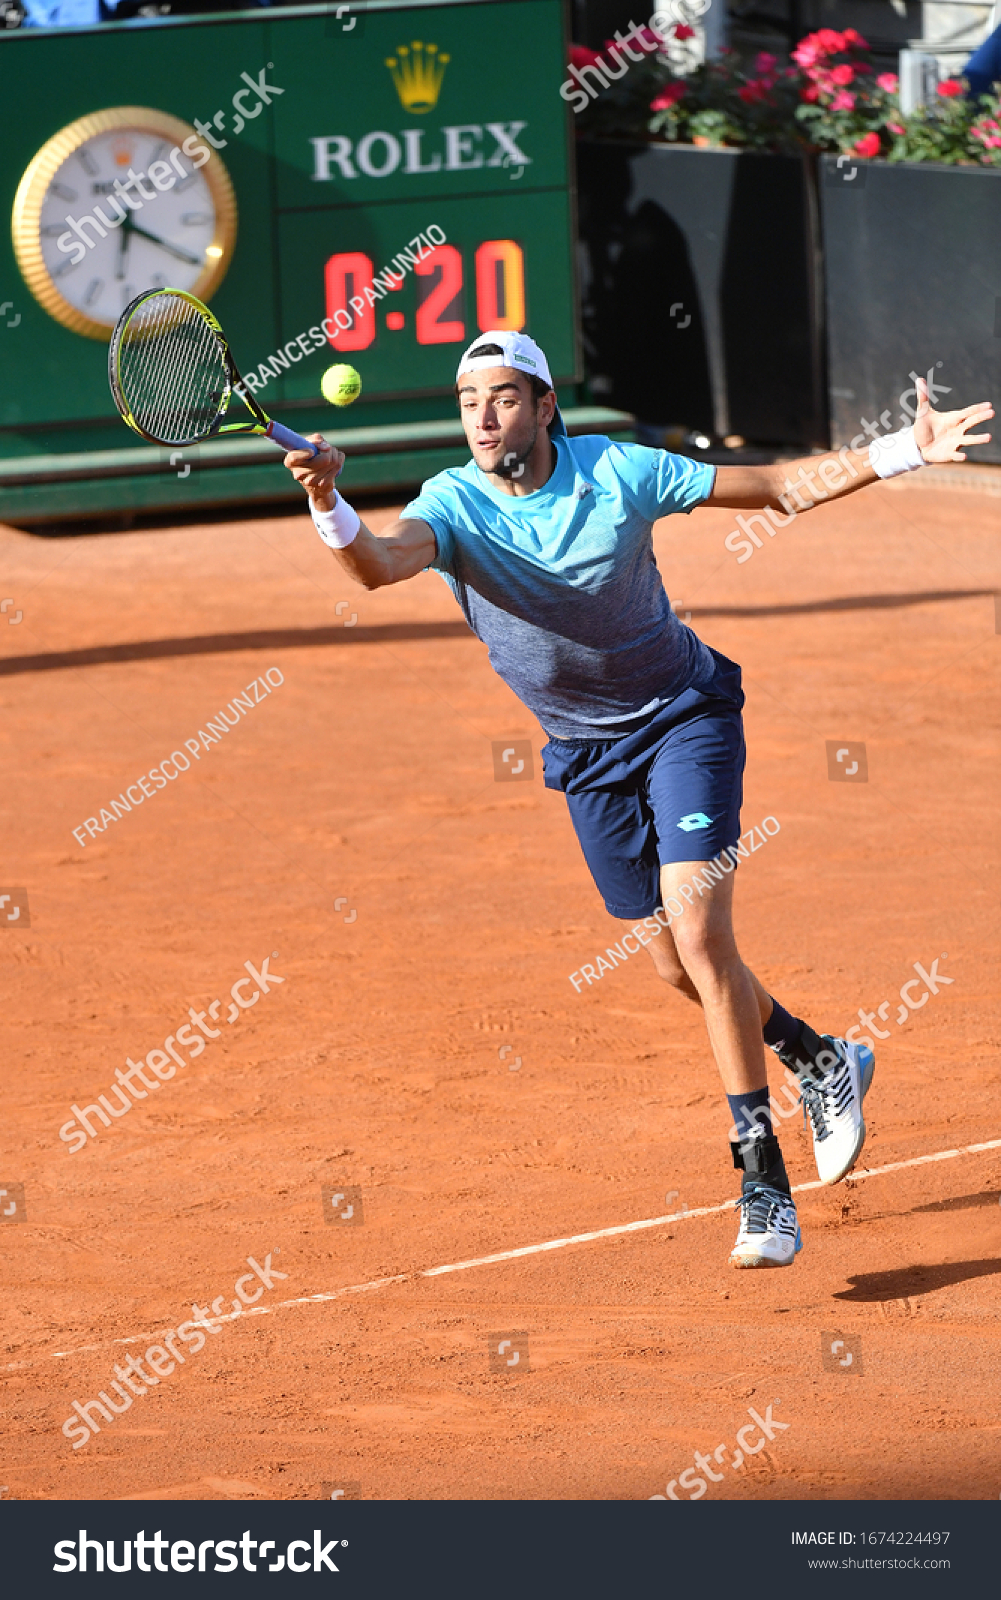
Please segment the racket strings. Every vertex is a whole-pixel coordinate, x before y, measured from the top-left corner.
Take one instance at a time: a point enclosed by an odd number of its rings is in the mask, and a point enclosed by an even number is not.
[[[169,291],[146,298],[123,329],[118,351],[117,380],[124,404],[142,433],[166,444],[185,445],[207,436],[229,399],[229,379],[220,340],[201,312],[186,299]]]

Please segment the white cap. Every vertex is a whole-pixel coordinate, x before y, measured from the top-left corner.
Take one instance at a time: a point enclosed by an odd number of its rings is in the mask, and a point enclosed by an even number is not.
[[[470,345],[461,357],[456,376],[457,384],[464,373],[500,366],[505,366],[541,379],[550,389],[554,389],[548,362],[542,349],[527,334],[509,330],[489,330],[480,334]],[[566,436],[565,426],[557,406],[550,431]],[[485,344],[499,346],[502,353],[498,355],[470,355]]]

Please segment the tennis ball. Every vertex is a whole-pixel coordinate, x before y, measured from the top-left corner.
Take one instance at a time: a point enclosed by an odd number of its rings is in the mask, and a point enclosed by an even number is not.
[[[336,406],[345,406],[351,404],[359,397],[362,387],[361,377],[354,367],[344,364],[336,364],[328,368],[323,375],[321,382],[321,392],[326,400]]]

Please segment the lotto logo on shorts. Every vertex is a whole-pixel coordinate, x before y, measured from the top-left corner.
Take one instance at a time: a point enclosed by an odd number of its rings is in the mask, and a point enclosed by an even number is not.
[[[821,1333],[821,1350],[823,1367],[825,1371],[862,1375],[861,1341],[858,1335],[848,1335],[835,1331]]]
[[[321,1188],[325,1222],[338,1225],[359,1225],[364,1222],[361,1187],[345,1186],[339,1189]]]
[[[8,1181],[0,1184],[0,1224],[14,1224],[26,1222],[24,1185],[18,1182]]]
[[[826,744],[829,781],[862,783],[867,782],[867,765],[866,746],[864,742],[844,740],[827,740]]]
[[[492,746],[495,782],[509,782],[532,781],[534,777],[532,742],[526,739],[520,740],[493,741]]]
[[[27,892],[25,888],[10,888],[0,892],[0,928],[27,928],[31,926]]]
[[[697,812],[686,815],[677,823],[677,827],[687,832],[702,830],[711,826],[711,819],[703,812]]]
[[[528,1335],[524,1329],[492,1334],[488,1338],[489,1367],[491,1372],[508,1375],[526,1373],[529,1369]]]

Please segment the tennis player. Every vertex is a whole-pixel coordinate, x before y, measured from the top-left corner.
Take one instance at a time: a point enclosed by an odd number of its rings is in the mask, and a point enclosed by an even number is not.
[[[543,351],[525,334],[490,330],[473,343],[460,360],[455,391],[472,460],[429,479],[398,520],[376,537],[335,488],[345,457],[316,434],[317,457],[290,451],[284,463],[309,495],[313,522],[346,574],[369,590],[404,581],[431,567],[445,578],[498,674],[523,701],[549,735],[543,754],[546,786],[563,791],[590,872],[611,916],[661,929],[658,913],[698,876],[699,896],[648,947],[660,977],[701,1007],[733,1120],[733,1165],[742,1172],[739,1233],[730,1261],[737,1267],[789,1266],[802,1246],[795,1205],[770,1113],[764,1045],[795,1073],[810,1122],[819,1177],[833,1185],[853,1169],[865,1140],[863,1103],[875,1063],[869,1049],[815,1030],[771,997],[739,956],[733,929],[734,860],[721,854],[739,841],[744,750],[740,667],[707,646],[673,614],[651,547],[656,519],[709,507],[772,511],[775,522],[929,462],[963,461],[962,446],[990,440],[967,430],[994,415],[988,403],[941,415],[931,409],[921,379],[914,426],[876,441],[865,455],[851,450],[776,466],[713,466],[662,450],[612,442],[604,436],[567,437]]]

